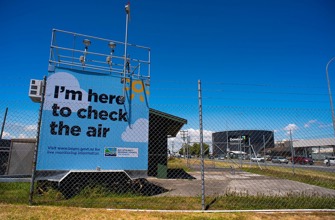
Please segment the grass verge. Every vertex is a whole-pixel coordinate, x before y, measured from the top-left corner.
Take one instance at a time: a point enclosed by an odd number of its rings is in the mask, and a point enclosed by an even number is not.
[[[47,205],[67,207],[102,208],[123,209],[138,209],[161,210],[201,210],[201,197],[161,197],[143,196],[129,193],[123,194],[118,194],[109,192],[98,186],[97,188],[86,189],[78,195],[70,199],[66,199],[56,190],[50,190],[40,195],[34,195],[34,204],[38,206],[41,205]],[[226,195],[217,197],[206,197],[206,202],[208,210],[243,210],[282,209],[335,209],[335,201],[334,197],[325,197],[306,195],[302,195],[270,196],[262,195],[252,196],[245,194],[238,194],[231,192],[227,192]],[[28,204],[29,183],[0,183],[1,192],[8,191],[0,194],[0,203],[7,204]]]
[[[0,204],[0,219],[6,220],[11,219],[82,219],[125,219],[129,220],[134,219],[143,219],[147,220],[156,219],[183,219],[185,220],[190,219],[194,220],[201,219],[210,219],[249,220],[257,220],[261,219],[270,220],[274,219],[297,220],[303,219],[306,220],[331,220],[335,218],[335,213],[328,212],[324,213],[311,212],[307,213],[180,213],[174,212],[170,213],[154,212],[134,212],[118,210],[94,209],[87,209],[72,207],[57,207],[43,206],[33,207],[25,205],[14,205]]]

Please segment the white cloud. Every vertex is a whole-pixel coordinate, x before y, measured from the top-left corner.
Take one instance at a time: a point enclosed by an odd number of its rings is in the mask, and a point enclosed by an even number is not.
[[[188,136],[190,136],[190,141],[193,142],[200,142],[200,130],[198,129],[196,130],[192,128],[187,130],[188,132]],[[207,130],[203,130],[203,142],[208,143],[208,142],[212,142],[212,133],[214,132]]]
[[[126,131],[123,132],[121,136],[123,141],[128,142],[148,142],[148,124],[149,126],[148,120],[144,118],[141,118],[137,120],[136,119],[135,123],[130,126],[127,126]]]
[[[334,126],[331,124],[333,123],[326,124],[317,120],[311,120],[307,122],[304,126],[305,128],[309,128],[313,125],[315,125],[313,124],[317,125],[318,128],[326,128]]]
[[[322,128],[328,128],[333,126],[333,124],[331,123],[327,124],[319,123],[319,126],[317,127]]]
[[[310,126],[318,122],[316,121],[318,120],[311,120],[307,122],[304,126],[305,128],[309,128]]]
[[[28,138],[28,136],[24,134],[19,134],[18,138]]]
[[[179,133],[173,138],[168,138],[168,144],[171,149],[172,144],[174,147],[174,152],[177,152],[182,146],[184,142],[181,136],[181,132],[177,132]],[[200,141],[200,131],[201,130],[197,129],[189,128],[191,129],[187,129],[187,134],[189,137],[190,145],[193,145],[193,143],[199,143]],[[211,146],[212,144],[212,135],[213,131],[205,130],[203,130],[203,142]]]
[[[65,107],[69,107],[72,112],[77,112],[81,107],[86,109],[89,105],[88,98],[88,94],[85,90],[81,89],[78,80],[72,75],[68,73],[64,72],[59,72],[50,76],[47,81],[46,96],[44,106],[44,110],[52,110],[53,104],[57,104],[60,108]],[[65,99],[65,90],[81,91],[82,95],[82,101],[75,100],[69,99]],[[58,98],[54,97],[55,90],[55,86],[59,86]],[[61,90],[61,87],[64,87],[64,90]]]
[[[9,139],[14,138],[35,138],[36,136],[37,128],[37,124],[26,125],[18,123],[7,123],[5,128],[6,132],[3,133],[3,138]]]
[[[289,134],[294,132],[295,131],[299,129],[299,127],[295,124],[288,124],[287,126],[282,129],[288,132],[285,133],[288,135],[289,135]]]
[[[26,131],[31,131],[29,132],[34,131],[36,132],[37,130],[37,125],[28,125],[24,127],[25,132]]]
[[[2,135],[3,140],[4,139],[7,139],[16,138],[9,133],[10,132],[5,132],[5,130]]]

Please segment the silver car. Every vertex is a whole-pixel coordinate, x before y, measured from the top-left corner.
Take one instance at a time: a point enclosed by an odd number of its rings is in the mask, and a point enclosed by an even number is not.
[[[324,160],[324,164],[327,166],[335,165],[335,157],[328,157]]]
[[[264,157],[258,156],[250,159],[252,160],[250,161],[255,162],[265,162],[265,161]]]
[[[282,163],[286,163],[287,165],[289,161],[284,157],[282,156],[276,156],[272,158],[272,163],[280,163],[281,164]]]

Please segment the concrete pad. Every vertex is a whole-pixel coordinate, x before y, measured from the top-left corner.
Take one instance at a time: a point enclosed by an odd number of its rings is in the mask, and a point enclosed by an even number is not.
[[[276,196],[299,195],[335,196],[335,190],[328,189],[316,186],[298,182],[284,179],[280,179],[246,172],[241,171],[237,171],[234,173],[228,172],[219,172],[211,171],[205,173],[205,194],[208,196],[217,196],[235,193],[242,195],[259,195]],[[189,172],[189,174],[196,178],[192,180],[184,179],[166,179],[148,178],[148,181],[170,191],[156,196],[201,196],[201,172]]]

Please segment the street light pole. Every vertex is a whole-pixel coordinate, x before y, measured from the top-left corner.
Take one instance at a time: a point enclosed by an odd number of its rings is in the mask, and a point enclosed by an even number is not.
[[[326,74],[328,86],[328,90],[330,102],[331,109],[332,119],[333,126],[334,132],[334,137],[335,135],[335,119],[334,108],[333,103],[331,90],[329,77],[328,70],[329,65],[335,60],[335,57],[331,58],[333,59],[330,59],[326,66]]]

